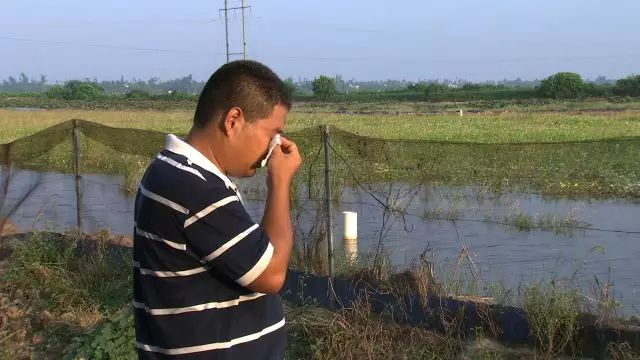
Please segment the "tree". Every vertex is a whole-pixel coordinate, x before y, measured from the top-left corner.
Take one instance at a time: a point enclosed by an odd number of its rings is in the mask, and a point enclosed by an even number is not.
[[[54,86],[47,91],[47,96],[51,98],[60,98],[68,100],[92,100],[100,98],[104,95],[104,89],[96,84],[89,82],[84,82],[76,80],[72,80],[67,82],[63,87],[59,86]]]
[[[285,89],[291,98],[293,96],[297,89],[297,88],[292,78],[288,78],[283,81],[283,85]]]
[[[66,99],[83,100],[91,100],[96,99],[102,97],[104,93],[104,89],[94,83],[90,82],[72,81],[68,81],[64,87],[66,91],[67,89]]]
[[[147,91],[139,89],[134,89],[132,90],[131,90],[125,94],[125,98],[130,99],[139,99],[137,100],[143,99],[147,99],[151,98],[151,94]]]
[[[426,82],[422,82],[407,86],[407,90],[414,91],[419,91],[423,92],[426,100],[438,100],[439,95],[449,91],[449,89],[447,85],[436,83],[438,82],[432,82],[424,83]]]
[[[58,85],[54,85],[48,89],[46,93],[47,97],[55,99],[64,99],[66,91],[65,90],[62,86]]]
[[[562,99],[579,97],[583,95],[586,89],[586,87],[584,82],[579,74],[568,72],[559,72],[543,80],[537,88],[540,96],[548,98]]]
[[[325,100],[330,98],[337,93],[335,82],[332,78],[322,75],[312,81],[312,89],[314,96],[320,99]]]
[[[629,96],[640,96],[640,75],[633,75],[626,78],[618,80],[615,85],[613,91],[616,95]]]

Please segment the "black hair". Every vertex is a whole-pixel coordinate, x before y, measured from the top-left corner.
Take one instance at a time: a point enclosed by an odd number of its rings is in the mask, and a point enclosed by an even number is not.
[[[245,119],[250,122],[267,117],[272,113],[275,106],[280,105],[285,106],[288,111],[291,107],[291,98],[282,80],[268,67],[258,62],[249,60],[239,60],[227,63],[214,72],[205,85],[199,97],[194,117],[194,124],[201,128],[206,126],[212,121],[223,119],[231,108],[236,107],[242,109]]]

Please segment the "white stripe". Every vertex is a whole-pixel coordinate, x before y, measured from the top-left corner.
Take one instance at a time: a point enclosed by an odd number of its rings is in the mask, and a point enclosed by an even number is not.
[[[154,234],[149,233],[138,228],[136,228],[136,233],[139,235],[149,239],[157,241],[162,242],[173,248],[180,250],[186,250],[186,244],[182,244],[167,240],[160,237]]]
[[[264,253],[256,264],[244,275],[236,281],[242,286],[246,286],[250,284],[266,269],[269,264],[273,254],[274,249],[271,243],[268,243],[268,246]]]
[[[227,176],[222,173],[218,167],[197,150],[180,138],[172,134],[168,134],[165,143],[165,148],[170,151],[186,157],[191,161],[202,168],[214,174],[224,181],[228,188],[236,189],[235,185]]]
[[[182,213],[187,214],[189,213],[188,209],[174,202],[154,193],[146,189],[141,185],[140,188],[142,194],[147,197],[163,204],[173,209]]]
[[[134,301],[133,306],[138,309],[142,309],[152,315],[172,315],[190,312],[202,311],[212,309],[221,309],[236,306],[243,302],[258,299],[266,294],[261,293],[253,293],[253,294],[242,296],[236,299],[222,302],[213,302],[178,308],[149,308],[146,304]]]
[[[153,346],[136,342],[136,347],[145,351],[155,352],[170,355],[177,355],[221,349],[226,349],[236,345],[256,340],[263,336],[275,331],[283,327],[285,323],[284,317],[281,321],[262,330],[256,333],[233,339],[226,342],[212,343],[203,345],[179,348],[172,348],[170,349]]]
[[[147,275],[159,277],[175,277],[188,276],[200,273],[207,271],[211,269],[209,266],[204,266],[191,269],[187,270],[177,271],[157,271],[141,267],[139,262],[135,261],[133,263],[133,267],[139,269],[140,275]]]
[[[181,170],[186,171],[193,174],[206,181],[206,180],[202,174],[197,170],[193,168],[186,166],[185,166],[174,160],[165,156],[158,154],[157,157],[158,159],[163,161]]]
[[[185,228],[194,223],[198,220],[212,212],[218,208],[226,205],[234,201],[239,201],[239,196],[230,196],[212,204],[195,214],[191,217],[186,220],[184,224],[184,228]]]
[[[203,259],[206,261],[211,261],[216,258],[222,254],[241,240],[243,239],[252,232],[260,226],[257,224],[255,224],[249,228],[236,236],[224,244],[216,250]]]

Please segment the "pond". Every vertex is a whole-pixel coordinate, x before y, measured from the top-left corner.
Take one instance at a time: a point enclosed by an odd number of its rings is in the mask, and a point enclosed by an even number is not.
[[[577,281],[586,299],[595,297],[592,287],[596,276],[601,283],[609,279],[613,280],[615,296],[621,303],[621,312],[628,315],[640,313],[640,207],[640,203],[623,199],[586,199],[556,198],[533,194],[503,194],[499,197],[484,193],[481,188],[432,185],[413,188],[405,184],[387,184],[366,189],[346,188],[340,194],[339,201],[333,204],[334,237],[337,249],[342,246],[343,211],[358,212],[358,250],[361,255],[375,252],[380,241],[392,265],[402,267],[414,263],[425,250],[430,249],[435,263],[436,277],[452,273],[456,267],[476,278],[479,288],[497,283],[517,293],[518,286],[536,280]],[[74,177],[68,174],[13,169],[3,213],[12,208],[32,186],[39,184],[9,218],[21,230],[43,229],[61,231],[76,227],[76,203]],[[81,181],[83,195],[81,212],[84,231],[90,232],[109,228],[114,234],[130,234],[133,227],[133,196],[121,190],[122,176],[84,174]],[[264,206],[264,179],[260,176],[239,181],[248,211],[256,220],[260,219]],[[315,208],[322,202],[312,201],[299,206],[306,209],[299,224],[303,228],[316,221]],[[402,210],[402,215],[389,216],[383,226],[384,208],[370,193],[386,204]]]

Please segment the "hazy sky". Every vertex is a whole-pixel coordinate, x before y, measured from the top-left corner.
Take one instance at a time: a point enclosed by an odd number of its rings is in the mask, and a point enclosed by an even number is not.
[[[246,0],[252,8],[248,11],[247,32],[249,57],[266,63],[282,76],[305,77],[340,74],[346,79],[464,79],[478,81],[520,77],[524,79],[542,78],[559,71],[574,71],[590,79],[602,74],[612,79],[640,72],[640,0],[574,0],[338,1]],[[201,81],[225,61],[224,23],[218,11],[223,5],[223,0],[126,0],[91,1],[83,0],[0,0],[0,79],[25,71],[31,78],[45,73],[50,81],[87,77],[105,79],[160,77],[165,80],[191,74]],[[242,50],[240,12],[230,13],[231,52]],[[238,6],[241,1],[231,0],[229,5]]]

